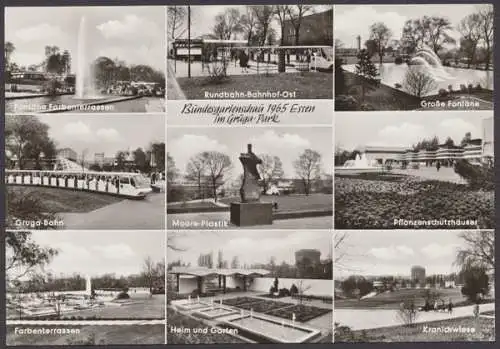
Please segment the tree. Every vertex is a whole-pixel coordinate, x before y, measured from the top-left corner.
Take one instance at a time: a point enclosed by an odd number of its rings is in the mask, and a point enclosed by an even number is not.
[[[289,11],[289,5],[276,5],[275,8],[275,15],[278,20],[280,27],[280,35],[281,33],[280,42],[280,46],[284,46],[286,22]]]
[[[463,268],[470,266],[481,268],[484,268],[488,272],[494,272],[495,268],[495,251],[494,232],[482,231],[469,231],[458,234],[465,245],[459,249],[457,253],[455,264]]]
[[[288,13],[290,21],[294,29],[295,43],[294,43],[297,47],[300,42],[300,30],[302,23],[303,18],[307,13],[312,11],[314,7],[312,5],[308,5],[302,4],[303,5],[288,6]]]
[[[165,144],[164,142],[160,142],[158,143],[152,143],[149,147],[149,148],[151,152],[151,156],[155,159],[154,164],[150,164],[154,167],[155,165],[158,170],[163,171],[165,170]]]
[[[148,163],[147,162],[147,156],[143,149],[139,147],[135,150],[134,150],[132,154],[133,154],[134,161],[136,168],[145,171],[147,168]]]
[[[203,189],[204,185],[204,181],[206,174],[206,169],[207,171],[205,160],[201,153],[190,158],[190,159],[186,167],[186,178],[189,180],[196,181],[198,188],[198,197],[200,198],[204,197],[204,191]]]
[[[405,74],[405,77],[402,85],[403,89],[407,91],[410,94],[418,97],[422,97],[429,93],[435,89],[437,85],[434,78],[428,73],[424,70],[417,66],[409,66]]]
[[[373,39],[370,39],[365,41],[365,46],[367,51],[370,58],[373,57],[378,50],[378,46],[377,42]]]
[[[357,55],[358,61],[355,67],[357,75],[361,77],[362,97],[364,101],[366,91],[370,84],[374,83],[378,73],[377,69],[371,60],[369,53],[366,49],[362,49]]]
[[[263,191],[266,192],[269,188],[269,186],[272,182],[282,178],[284,174],[282,162],[278,156],[272,156],[267,154],[263,154],[259,156],[263,162],[259,166],[259,171],[261,174],[263,187]]]
[[[36,272],[36,268],[42,268],[51,262],[54,257],[58,255],[58,250],[51,248],[41,246],[33,240],[31,232],[21,231],[7,231],[5,237],[6,254],[5,269],[6,275],[9,281],[13,281],[18,280],[24,276]]]
[[[478,302],[481,298],[489,294],[489,278],[484,267],[469,265],[462,270],[461,273],[464,280],[464,285],[461,290],[462,294],[467,297],[470,301],[474,302]]]
[[[167,173],[166,177],[167,181],[167,185],[171,185],[177,178],[178,174],[178,171],[176,167],[174,159],[172,158],[168,152],[167,153]]]
[[[252,6],[253,13],[257,21],[256,36],[258,46],[264,46],[268,36],[268,32],[270,28],[273,18],[275,12],[274,10],[274,6],[266,5],[259,5],[257,6]],[[261,51],[261,56],[263,53]]]
[[[43,152],[47,156],[55,155],[55,144],[48,134],[49,126],[41,122],[36,116],[22,115],[16,115],[5,119],[5,146],[11,153],[16,155],[18,161],[19,169],[23,169],[26,160],[30,159],[36,162],[40,161],[40,156]]]
[[[224,263],[223,254],[222,250],[220,250],[218,251],[217,264],[217,268],[221,269],[224,268]]]
[[[392,35],[392,31],[382,22],[376,22],[370,26],[370,39],[374,40],[376,46],[380,64],[383,62],[383,57],[385,53],[385,50]]]
[[[445,140],[444,145],[450,147],[454,147],[454,142],[452,138],[451,137],[447,137],[446,142]]]
[[[246,6],[245,9],[246,12],[241,17],[240,23],[243,34],[247,41],[247,44],[251,46],[253,38],[256,33],[256,28],[258,24],[257,18],[253,9],[252,6]]]
[[[472,138],[472,136],[471,132],[466,132],[466,133],[462,140],[461,141],[460,145],[463,147],[464,146],[465,146],[470,143],[470,142]]]
[[[462,36],[460,48],[464,53],[468,59],[467,65],[468,69],[472,63],[476,61],[476,51],[478,44],[481,39],[482,35],[480,26],[481,18],[479,14],[475,13],[470,14],[461,20],[458,26],[458,30]]]
[[[150,256],[149,256],[144,259],[143,270],[144,275],[146,280],[146,284],[152,294],[155,265],[153,261]]]
[[[293,164],[296,173],[301,180],[304,186],[305,194],[309,195],[311,187],[311,181],[319,177],[321,169],[321,156],[318,152],[311,149],[306,149]]]
[[[217,39],[226,40],[232,39],[233,35],[237,33],[242,31],[242,27],[240,23],[241,15],[238,9],[234,8],[226,8],[225,12],[216,15],[215,20],[215,24],[212,31],[214,35]]]
[[[450,34],[453,30],[451,23],[447,18],[436,16],[425,16],[418,19],[411,19],[406,21],[403,30],[401,41],[401,45],[408,54],[414,53],[417,48],[423,45],[427,45],[437,54],[442,49],[445,44],[451,44],[455,43],[455,39]]]
[[[15,46],[12,42],[8,41],[6,41],[4,47],[4,55],[5,63],[4,61],[5,69],[5,70],[10,71],[11,71],[11,57],[13,53],[15,50]]]
[[[297,282],[297,291],[299,300],[299,304],[302,305],[305,293],[311,288],[311,285],[306,285],[303,279]]]
[[[186,25],[187,11],[187,7],[183,6],[167,6],[167,23],[168,27],[167,29],[168,33],[168,37],[172,42],[180,36],[185,32],[186,28],[184,28]]]
[[[480,20],[479,26],[481,34],[481,38],[484,43],[486,49],[486,53],[485,70],[489,70],[491,55],[492,57],[492,52],[494,29],[494,12],[493,7],[490,3],[481,8],[478,12]]]
[[[201,153],[201,156],[206,166],[207,172],[210,182],[212,190],[212,194],[215,201],[217,201],[217,190],[224,182],[224,175],[230,170],[232,166],[231,161],[228,155],[222,153],[217,151],[209,151]]]

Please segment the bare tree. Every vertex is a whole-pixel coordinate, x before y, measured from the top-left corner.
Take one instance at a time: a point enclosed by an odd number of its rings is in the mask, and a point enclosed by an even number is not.
[[[458,30],[461,34],[465,45],[460,45],[462,50],[464,46],[466,52],[464,52],[468,58],[468,69],[475,60],[476,56],[476,51],[478,44],[481,39],[482,35],[481,28],[480,29],[481,18],[479,14],[474,13],[467,16],[461,20],[458,26]]]
[[[289,11],[289,5],[276,5],[275,8],[275,15],[280,25],[280,34],[281,32],[280,45],[283,46],[284,44],[285,34],[285,30],[286,26],[285,25]]]
[[[484,268],[485,270],[490,272],[495,270],[495,249],[494,232],[484,231],[470,231],[459,233],[459,236],[464,243],[464,246],[458,249],[455,264],[462,267],[469,266]]]
[[[306,195],[310,195],[311,185],[313,180],[319,177],[321,169],[321,156],[318,152],[311,149],[306,149],[293,164],[295,170],[297,175],[301,179],[304,186],[304,190]]]
[[[252,6],[253,13],[257,20],[257,27],[258,45],[261,46],[265,45],[273,18],[275,13],[274,6],[266,5],[260,5],[256,6]]]
[[[303,299],[306,291],[310,289],[311,287],[310,285],[306,285],[304,281],[304,280],[301,279],[297,284],[298,296],[299,300],[299,304],[301,304],[303,303]]]
[[[435,89],[437,85],[434,79],[431,75],[420,69],[420,67],[414,67],[410,66],[405,75],[403,83],[403,88],[409,93],[417,97],[421,97],[427,94]]]
[[[247,41],[247,45],[251,45],[253,40],[258,23],[258,21],[253,9],[252,6],[246,6],[245,14],[242,15],[241,18],[240,22],[243,33]]]
[[[389,40],[392,35],[392,31],[382,22],[378,22],[370,25],[370,39],[375,41],[377,48],[377,52],[379,56],[379,62],[381,65],[383,61],[383,57],[385,53],[385,48],[387,47]]]
[[[228,8],[222,13],[216,15],[215,20],[215,24],[213,28],[213,32],[214,36],[218,39],[225,40],[230,40],[235,33],[242,32],[242,27],[240,23],[241,19],[241,15],[238,9],[234,8]]]
[[[263,154],[258,156],[261,158],[262,162],[259,166],[259,169],[262,176],[263,187],[264,193],[269,189],[269,185],[274,181],[283,177],[284,174],[282,162],[278,156],[272,156],[267,154]]]
[[[186,167],[186,177],[187,179],[196,181],[198,186],[198,195],[201,199],[204,195],[203,187],[203,182],[206,172],[206,165],[204,157],[200,153],[190,158],[189,162]]]
[[[298,47],[300,40],[300,31],[302,23],[303,17],[313,10],[313,5],[307,5],[301,4],[303,5],[288,6],[288,14],[292,25],[294,29],[295,42],[293,43]]]
[[[491,56],[492,54],[493,39],[494,31],[494,12],[492,4],[487,4],[478,11],[478,13],[480,20],[480,25],[479,25],[481,33],[481,38],[485,45],[486,51],[486,61],[485,70],[489,70]]]
[[[187,7],[183,6],[167,6],[167,29],[169,38],[172,42],[183,34],[187,30],[186,26],[187,14]]]
[[[153,282],[155,270],[155,264],[151,258],[150,256],[149,256],[144,259],[143,270],[144,275],[146,279],[146,282],[149,288],[150,292],[152,292],[153,286]]]
[[[207,174],[209,177],[212,189],[212,192],[214,200],[217,201],[217,190],[223,183],[223,179],[225,174],[231,169],[232,165],[231,161],[228,155],[222,153],[217,151],[208,151],[202,153],[201,156],[204,160],[205,165],[206,163]]]

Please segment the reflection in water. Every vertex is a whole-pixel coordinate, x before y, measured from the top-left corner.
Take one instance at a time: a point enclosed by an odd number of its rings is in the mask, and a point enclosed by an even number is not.
[[[493,72],[489,71],[470,69],[463,69],[443,66],[419,65],[412,65],[412,69],[416,67],[420,69],[424,69],[433,76],[437,87],[426,95],[436,95],[440,89],[447,89],[450,84],[454,90],[460,90],[460,85],[467,85],[471,84],[474,86],[480,84],[482,88],[493,90]],[[378,65],[379,77],[382,83],[394,88],[396,84],[402,85],[407,71],[410,68],[407,64],[383,63]],[[356,69],[354,64],[342,65],[344,70],[355,73]]]

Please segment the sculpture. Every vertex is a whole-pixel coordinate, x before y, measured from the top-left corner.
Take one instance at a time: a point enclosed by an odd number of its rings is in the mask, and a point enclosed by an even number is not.
[[[256,155],[252,151],[252,145],[248,143],[247,149],[247,153],[241,153],[239,158],[244,170],[242,183],[240,191],[241,202],[245,203],[254,202],[258,202],[260,199],[261,190],[258,182],[261,178],[257,169],[257,165],[262,163],[262,160]]]

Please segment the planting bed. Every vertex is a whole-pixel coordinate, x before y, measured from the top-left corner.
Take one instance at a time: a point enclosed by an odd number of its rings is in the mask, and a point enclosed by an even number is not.
[[[290,306],[293,304],[288,303],[272,301],[260,301],[262,302],[254,303],[247,303],[239,305],[238,306],[239,308],[247,310],[253,309],[253,311],[262,313],[266,313],[275,309],[278,309]]]
[[[494,191],[473,190],[466,185],[439,181],[423,181],[413,177],[404,177],[373,174],[365,174],[361,176],[336,176],[335,183],[335,229],[395,229],[406,228],[441,229],[445,227],[449,229],[466,229],[477,228],[475,225],[420,225],[402,226],[394,223],[394,219],[415,220],[444,220],[477,221],[478,227],[484,229],[491,229],[495,228],[494,217]]]
[[[303,305],[292,305],[294,306],[283,308],[277,309],[267,312],[268,315],[274,316],[287,319],[292,319],[292,314],[295,314],[296,318],[296,321],[302,322],[306,322],[310,320],[328,313],[332,311],[331,309],[325,309],[311,306]]]
[[[239,307],[242,305],[246,304],[250,304],[263,302],[265,301],[260,299],[249,297],[237,297],[235,298],[234,298],[223,300],[223,304],[226,305]]]

